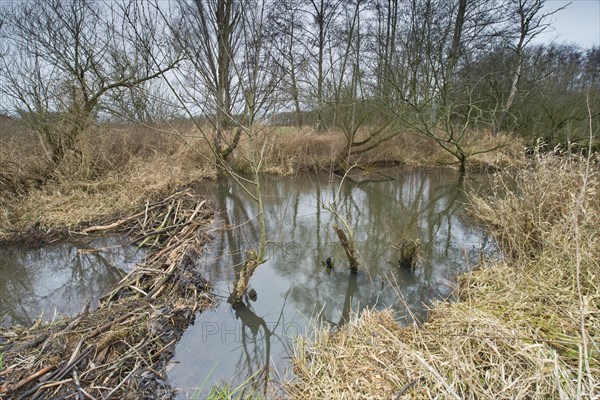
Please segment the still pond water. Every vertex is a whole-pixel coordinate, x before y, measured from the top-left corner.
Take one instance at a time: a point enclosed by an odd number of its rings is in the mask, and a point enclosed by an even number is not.
[[[477,263],[481,254],[496,253],[495,245],[484,235],[482,228],[467,220],[463,212],[464,184],[455,171],[442,169],[403,168],[365,175],[356,173],[349,177],[338,191],[340,180],[326,175],[300,175],[294,178],[264,177],[261,182],[263,192],[268,240],[267,261],[258,268],[249,284],[257,297],[246,298],[243,306],[233,310],[226,300],[232,288],[236,269],[243,263],[246,251],[257,246],[259,234],[255,221],[257,205],[230,180],[204,183],[199,191],[208,194],[219,213],[220,226],[212,232],[213,239],[196,265],[214,286],[214,292],[221,300],[215,308],[198,314],[194,325],[187,329],[168,368],[169,379],[181,398],[204,398],[215,382],[236,385],[249,379],[260,386],[267,376],[288,376],[294,338],[307,333],[316,319],[332,331],[340,328],[354,314],[365,308],[395,308],[402,323],[425,320],[427,304],[450,295],[456,277]],[[102,237],[33,249],[14,246],[0,247],[0,325],[30,325],[41,316],[48,321],[58,315],[76,315],[88,300],[93,306],[134,264],[143,260],[143,253],[128,245],[126,240],[116,237]],[[361,263],[357,274],[350,273],[343,250],[332,227],[338,220],[321,206],[330,204],[337,192],[337,211],[347,219],[354,232]],[[397,252],[392,245],[405,238],[422,241],[418,265],[414,272],[399,266]],[[322,262],[330,256],[335,267],[329,271]]]
[[[397,310],[400,322],[426,319],[426,306],[433,300],[447,297],[453,289],[455,278],[478,262],[480,255],[497,251],[481,228],[466,219],[463,212],[464,184],[453,170],[419,169],[393,169],[367,175],[355,174],[342,185],[336,202],[339,213],[348,220],[355,234],[361,265],[357,274],[349,273],[344,252],[332,227],[337,219],[321,206],[330,204],[339,187],[340,180],[326,175],[301,175],[295,178],[265,177],[261,182],[264,197],[265,217],[268,238],[267,261],[258,268],[249,284],[256,293],[256,299],[246,298],[244,306],[233,310],[226,300],[232,288],[235,271],[243,263],[246,250],[257,247],[259,232],[255,224],[256,204],[229,180],[207,184],[202,190],[212,194],[212,202],[221,213],[223,228],[213,232],[214,239],[198,264],[222,300],[217,307],[198,315],[194,325],[185,332],[169,368],[169,378],[181,398],[203,398],[216,382],[235,386],[249,379],[259,385],[269,376],[288,376],[294,338],[306,333],[311,321],[318,320],[332,331],[340,328],[351,315],[366,307],[379,309],[391,307]],[[422,241],[419,263],[414,272],[399,267],[397,251],[391,246],[404,238]],[[323,261],[329,257],[335,262],[333,270],[325,269]]]
[[[39,248],[31,248],[19,246],[0,246],[0,326],[7,327],[16,324],[29,327],[38,319],[50,321],[58,316],[72,316],[80,312],[89,300],[91,309],[98,305],[98,301],[123,275],[142,259],[144,253],[128,245],[126,239],[116,236],[85,238],[75,241],[49,245]]]

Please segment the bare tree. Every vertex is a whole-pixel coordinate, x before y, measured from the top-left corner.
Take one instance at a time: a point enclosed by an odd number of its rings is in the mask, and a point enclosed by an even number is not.
[[[390,98],[390,82],[394,82],[397,75],[403,72],[398,63],[398,48],[400,40],[398,36],[401,27],[400,14],[402,10],[400,0],[374,0],[373,5],[375,16],[374,32],[375,50],[375,73],[377,80],[376,95],[387,100]]]
[[[490,148],[478,148],[469,140],[471,133],[483,126],[491,124],[478,103],[474,100],[473,91],[478,82],[470,82],[458,80],[458,72],[465,68],[491,43],[501,35],[504,20],[501,4],[491,0],[414,0],[411,4],[411,33],[408,45],[414,57],[409,59],[411,74],[408,85],[395,87],[400,91],[398,95],[410,109],[409,113],[395,111],[396,115],[409,127],[434,140],[445,150],[454,156],[458,162],[461,173],[465,173],[467,159],[473,155],[494,150],[497,146]]]
[[[238,128],[231,136],[229,131],[235,126],[232,120],[237,111],[235,107],[242,103],[243,94],[236,85],[233,85],[235,60],[240,51],[239,47],[242,33],[241,22],[244,6],[242,1],[230,0],[189,1],[182,0],[178,1],[179,15],[176,21],[172,21],[169,17],[165,17],[176,37],[179,46],[186,55],[185,71],[181,89],[186,95],[185,101],[201,112],[212,128],[211,145],[214,151],[217,163],[223,164],[239,142],[242,133]]]
[[[308,49],[311,58],[315,64],[314,67],[313,77],[316,81],[311,81],[315,88],[315,97],[314,104],[317,114],[317,129],[321,130],[325,129],[325,121],[323,112],[325,95],[324,88],[327,75],[327,68],[326,61],[327,53],[331,46],[330,39],[331,32],[339,15],[340,10],[343,3],[341,0],[308,0],[307,6],[303,11],[309,15],[310,24],[306,29],[304,33],[310,45]]]
[[[226,1],[219,0],[211,3],[197,1],[192,8],[189,3],[180,2],[181,14],[175,23],[163,12],[162,16],[176,36],[178,44],[187,56],[187,66],[181,70],[186,77],[176,73],[173,78],[163,77],[181,107],[194,123],[201,139],[208,145],[214,157],[212,161],[219,172],[232,178],[239,189],[247,193],[256,203],[258,209],[256,216],[261,232],[257,249],[249,249],[241,270],[237,272],[230,300],[233,306],[240,305],[255,269],[265,261],[266,231],[260,181],[259,177],[264,167],[263,162],[268,142],[261,139],[261,120],[267,120],[277,107],[282,62],[272,40],[269,11],[274,4],[266,0],[252,0]],[[250,171],[250,176],[237,173],[225,159],[229,154],[246,163]],[[221,147],[226,138],[219,121],[220,117],[227,121],[227,126],[235,130],[235,134],[231,142]],[[207,157],[186,139],[186,134],[178,136],[202,157]],[[202,121],[217,116],[208,129]],[[245,149],[239,149],[237,145],[243,141],[248,145]],[[207,10],[210,5],[216,19],[210,20],[212,14]],[[220,27],[226,19],[229,28]],[[219,56],[219,48],[224,48],[223,57]],[[203,55],[209,55],[213,58],[203,59]],[[222,84],[226,89],[221,90],[217,87]],[[231,89],[234,81],[236,90]],[[224,57],[228,59],[219,64]],[[226,29],[227,33],[218,30]]]
[[[598,47],[586,50],[567,45],[532,45],[525,50],[524,61],[521,71],[522,75],[517,93],[509,115],[513,130],[531,143],[540,139],[551,148],[561,144],[567,151],[574,150],[573,146],[588,147],[585,143],[588,137],[587,126],[587,111],[584,97],[589,91],[593,114],[593,119],[597,125],[600,114],[600,52]],[[504,99],[503,94],[508,93],[511,83],[511,75],[507,73],[498,90],[500,99]],[[514,62],[514,52],[511,57],[506,59]],[[505,122],[504,130],[509,123]]]
[[[153,55],[160,63],[150,63],[148,55],[159,46],[154,36],[146,34],[144,42],[140,42],[138,37],[131,36],[128,27],[118,12],[118,7],[131,7],[133,3],[102,3],[86,0],[42,0],[34,2],[30,1],[14,4],[6,10],[7,26],[2,31],[2,40],[8,51],[0,60],[0,66],[5,83],[0,90],[20,113],[23,120],[31,126],[40,136],[54,165],[58,165],[68,151],[76,151],[76,142],[81,134],[98,115],[103,101],[108,95],[124,88],[130,89],[161,75],[175,66],[179,59],[171,54],[161,57]]]
[[[368,29],[369,25],[364,21],[369,10],[367,2],[355,1],[350,2],[340,18],[340,23],[336,28],[337,45],[331,60],[331,78],[327,81],[329,96],[326,103],[333,112],[334,118],[332,124],[342,130],[345,138],[345,146],[338,164],[344,170],[349,170],[351,156],[360,154],[373,149],[396,135],[398,131],[391,129],[391,119],[378,98],[372,95],[377,91],[377,82],[370,78],[372,69]]]
[[[568,6],[562,7],[550,12],[542,12],[545,0],[518,0],[514,2],[512,13],[516,14],[517,37],[516,44],[509,43],[509,46],[515,55],[514,65],[512,69],[512,79],[510,89],[506,98],[502,105],[496,122],[493,127],[494,134],[499,131],[510,111],[516,97],[519,83],[521,79],[526,47],[537,36],[549,28],[549,20],[551,16]]]
[[[287,78],[285,84],[284,90],[288,92],[292,100],[295,114],[296,125],[300,127],[304,125],[304,116],[302,106],[300,82],[302,71],[306,69],[307,61],[307,57],[301,44],[302,42],[301,38],[302,32],[305,28],[301,10],[294,0],[285,0],[277,3],[271,17],[272,30],[270,33],[274,39],[276,48],[281,57],[281,63],[280,68]]]
[[[249,146],[249,152],[247,157],[242,156],[249,163],[253,177],[241,186],[256,201],[258,210],[257,214],[258,224],[260,228],[260,236],[258,251],[252,250],[238,276],[235,284],[231,301],[234,306],[242,303],[242,299],[248,288],[249,280],[258,266],[265,262],[266,238],[267,234],[265,225],[263,200],[260,183],[260,176],[263,166],[263,156],[268,144],[265,140],[261,145],[259,141],[259,118],[265,117],[276,109],[277,99],[275,95],[280,83],[281,72],[279,68],[281,61],[277,56],[272,39],[268,34],[270,30],[267,23],[273,19],[268,16],[268,10],[273,4],[264,0],[245,0],[244,5],[245,12],[241,22],[241,34],[242,51],[240,62],[235,64],[235,70],[238,81],[243,93],[244,112],[241,119],[237,119],[236,123],[245,136]],[[236,179],[242,185],[239,175]]]

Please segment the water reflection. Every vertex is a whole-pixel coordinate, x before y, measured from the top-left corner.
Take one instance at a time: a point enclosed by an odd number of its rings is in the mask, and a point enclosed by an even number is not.
[[[17,246],[0,246],[0,322],[4,327],[16,324],[30,327],[41,315],[44,320],[50,320],[57,315],[74,315],[82,310],[86,302],[90,301],[91,307],[96,307],[99,299],[111,286],[120,280],[124,271],[132,267],[143,256],[133,247],[127,246],[124,239],[114,236],[96,238],[92,240],[55,244],[36,249]]]
[[[357,275],[349,272],[345,255],[332,228],[336,219],[320,205],[328,204],[338,190],[339,180],[324,176],[300,176],[293,180],[266,176],[262,184],[269,245],[267,262],[259,267],[251,281],[251,286],[258,294],[256,301],[247,299],[242,309],[234,310],[224,301],[216,309],[199,315],[195,325],[187,330],[177,349],[169,375],[174,386],[180,389],[180,398],[188,398],[209,377],[197,395],[202,399],[214,380],[239,383],[251,377],[258,382],[275,369],[281,374],[290,356],[290,338],[305,332],[308,319],[318,316],[334,330],[347,322],[351,313],[366,307],[394,307],[401,318],[423,320],[426,316],[426,306],[434,299],[447,296],[451,292],[454,278],[476,262],[481,251],[492,251],[492,246],[479,228],[470,224],[462,218],[463,183],[453,170],[393,169],[380,174],[355,174],[340,188],[337,200],[338,211],[347,219],[354,232],[361,263]],[[225,299],[230,292],[235,275],[244,260],[244,252],[258,244],[259,231],[253,222],[256,211],[255,204],[229,181],[221,181],[212,188],[216,205],[222,212],[223,229],[217,232],[209,254],[197,262],[215,284],[215,291]],[[414,272],[400,268],[391,244],[404,237],[422,240],[420,264]],[[329,257],[333,260],[333,269],[325,268],[324,261]]]

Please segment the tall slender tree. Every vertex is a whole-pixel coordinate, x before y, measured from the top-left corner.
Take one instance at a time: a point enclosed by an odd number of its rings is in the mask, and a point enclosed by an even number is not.
[[[516,0],[512,6],[511,14],[517,15],[514,23],[516,27],[516,43],[509,43],[508,45],[514,53],[514,64],[511,69],[512,71],[511,86],[505,101],[501,105],[499,114],[493,128],[493,132],[496,133],[501,129],[506,118],[509,114],[518,91],[518,86],[521,79],[526,47],[534,38],[549,28],[549,18],[554,14],[567,6],[562,7],[550,12],[542,12],[546,0]]]
[[[185,100],[203,115],[204,119],[212,126],[211,145],[214,151],[217,163],[222,164],[233,151],[239,142],[242,132],[233,128],[232,118],[237,111],[236,106],[244,95],[234,84],[234,64],[240,50],[239,46],[242,33],[240,23],[243,13],[242,1],[232,0],[197,0],[191,1],[179,0],[179,14],[176,21],[169,21],[179,46],[186,55],[186,61],[183,67],[184,74],[178,87],[185,95]]]

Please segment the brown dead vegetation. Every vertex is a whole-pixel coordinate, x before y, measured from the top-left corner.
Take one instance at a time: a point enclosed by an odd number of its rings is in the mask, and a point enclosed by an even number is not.
[[[16,137],[0,135],[2,153],[0,173],[0,237],[9,238],[16,233],[34,225],[42,229],[60,226],[74,227],[79,223],[124,210],[163,197],[192,182],[214,176],[214,169],[198,154],[182,144],[172,133],[147,128],[111,126],[105,127],[87,135],[80,142],[83,156],[80,160],[75,154],[68,154],[63,162],[56,168],[50,171],[51,164],[40,147],[36,146],[35,137],[24,132]]]
[[[68,154],[58,167],[54,167],[37,137],[12,119],[10,126],[0,130],[0,237],[7,238],[34,225],[44,230],[59,226],[76,226],[79,222],[92,219],[142,204],[149,199],[156,199],[192,182],[214,177],[218,171],[212,162],[213,157],[200,131],[188,121],[178,121],[144,126],[131,124],[98,125],[88,129],[78,143],[78,153]],[[308,128],[258,126],[258,146],[265,149],[262,171],[268,173],[289,174],[308,169],[335,169],[344,146],[343,133],[334,131],[318,132]],[[414,134],[403,133],[377,148],[350,159],[352,163],[366,164],[389,163],[450,165],[453,159],[431,140]],[[505,168],[522,160],[522,147],[517,140],[511,145],[491,154],[484,154],[473,159],[471,164],[476,170]],[[237,149],[228,161],[237,172],[248,171],[248,139],[243,136]],[[488,146],[492,140],[506,141],[482,133],[481,137],[473,138],[473,142]]]

